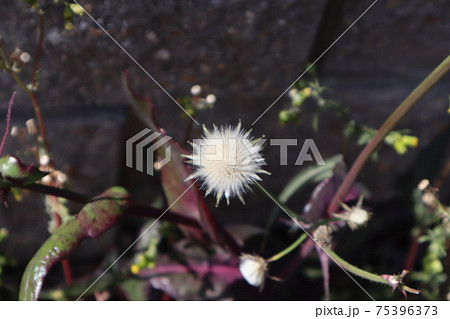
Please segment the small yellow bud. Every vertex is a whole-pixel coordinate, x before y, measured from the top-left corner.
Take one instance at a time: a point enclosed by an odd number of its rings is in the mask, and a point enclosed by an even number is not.
[[[301,92],[303,96],[304,98],[305,96],[305,98],[310,96],[312,91],[310,87],[305,87],[307,88],[304,88]]]
[[[79,15],[83,15],[85,12],[84,8],[77,4],[70,4],[70,8],[75,14]]]
[[[140,269],[140,267],[138,265],[134,264],[130,267],[130,269],[131,273],[135,275],[139,273]]]

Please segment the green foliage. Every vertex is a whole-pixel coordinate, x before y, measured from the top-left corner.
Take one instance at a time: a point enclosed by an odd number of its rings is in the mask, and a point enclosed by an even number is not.
[[[74,17],[77,15],[81,16],[85,13],[83,8],[79,5],[74,3],[66,2],[64,2],[65,7],[64,12],[64,25],[66,30],[72,30],[74,27],[73,20],[74,22]]]
[[[202,97],[201,92],[202,89],[200,85],[196,85],[191,88],[191,95],[177,98],[177,102],[184,108],[183,116],[186,116],[186,113],[191,116],[195,116],[198,112],[206,109],[213,108],[216,101],[215,95],[211,94],[205,97]]]
[[[447,255],[448,245],[450,238],[450,208],[442,205],[437,197],[435,191],[429,187],[423,191],[416,189],[414,192],[415,213],[418,227],[414,232],[423,232],[419,239],[419,243],[428,244],[426,253],[422,260],[422,270],[414,273],[412,278],[424,284],[423,293],[428,299],[435,300],[440,299],[441,291],[446,292],[449,287],[441,287],[446,282],[448,274],[445,273],[443,263]]]
[[[22,300],[37,300],[39,296],[44,280],[49,270],[58,262],[77,249],[83,239],[90,238],[96,238],[113,226],[114,226],[123,213],[125,208],[129,205],[129,194],[123,187],[112,187],[93,199],[90,203],[86,204],[76,216],[72,216],[68,218],[60,225],[40,248],[29,262],[26,268],[21,281],[19,299]]]
[[[1,188],[13,186],[11,181],[18,182],[24,184],[30,184],[35,182],[39,180],[48,174],[48,173],[40,171],[38,168],[33,165],[27,166],[21,163],[17,157],[10,155],[0,158],[0,186]]]
[[[66,30],[72,30],[74,26],[73,22],[76,15],[80,16],[85,13],[84,9],[79,5],[71,1],[59,0],[54,0],[53,3],[49,3],[37,0],[21,0],[26,3],[36,10],[40,15],[52,5],[63,5],[64,7],[63,20],[64,18],[64,26]]]
[[[291,102],[290,107],[279,112],[279,122],[283,124],[294,123],[300,123],[303,114],[308,110],[313,113],[311,124],[314,131],[318,133],[319,127],[319,119],[321,114],[327,111],[332,112],[344,124],[343,137],[357,137],[357,145],[363,146],[369,143],[377,133],[377,130],[366,125],[362,125],[351,119],[349,115],[348,109],[339,102],[325,97],[326,93],[331,91],[328,87],[321,86],[313,67],[308,74],[313,80],[300,79],[288,93]],[[403,155],[411,148],[417,147],[418,141],[417,137],[405,134],[408,131],[391,131],[384,140],[385,144],[391,146],[399,155]],[[377,155],[375,152],[371,158],[376,159]],[[307,101],[312,101],[308,105]]]
[[[408,149],[417,147],[419,142],[418,138],[414,136],[406,134],[409,132],[406,130],[393,130],[385,137],[384,142],[387,145],[391,146],[397,154],[402,155],[406,153]],[[367,145],[374,137],[377,133],[377,130],[364,125],[361,126],[357,125],[355,121],[350,121],[344,131],[345,136],[358,136],[357,145],[362,146]],[[377,152],[372,154],[372,158],[377,158]]]
[[[2,276],[4,267],[8,266],[11,263],[9,259],[5,256],[1,254],[0,255],[0,285],[2,282]],[[5,228],[0,228],[0,244],[7,238],[8,234],[8,230]]]

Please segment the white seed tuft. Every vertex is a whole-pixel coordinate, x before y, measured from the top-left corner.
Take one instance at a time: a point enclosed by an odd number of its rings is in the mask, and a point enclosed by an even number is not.
[[[250,185],[262,179],[257,174],[263,173],[271,174],[260,168],[266,163],[261,155],[263,140],[255,140],[250,137],[250,131],[241,130],[241,122],[236,127],[226,126],[218,128],[215,125],[212,131],[210,131],[204,127],[204,134],[202,138],[194,140],[192,144],[193,148],[193,154],[185,156],[195,168],[195,172],[188,177],[187,180],[198,179],[203,182],[202,187],[206,189],[205,196],[211,193],[215,194],[216,198],[216,207],[224,196],[228,204],[230,198],[237,197],[245,204],[243,194],[250,189]]]

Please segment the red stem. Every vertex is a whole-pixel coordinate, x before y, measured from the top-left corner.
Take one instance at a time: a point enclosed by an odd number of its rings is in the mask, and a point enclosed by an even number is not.
[[[423,230],[420,230],[420,233],[414,237],[410,245],[410,247],[407,256],[407,260],[406,260],[404,269],[410,271],[413,269],[416,258],[418,252],[419,244],[418,240],[423,234]]]
[[[6,119],[6,126],[5,130],[0,147],[0,157],[3,152],[4,148],[6,144],[7,139],[9,135],[10,131],[11,114],[12,106],[14,102],[16,94],[16,92],[13,92],[12,96],[9,102],[8,107]]]
[[[67,259],[65,259],[61,261],[61,262],[63,269],[64,274],[66,283],[69,285],[72,285],[74,281],[73,278],[72,272],[69,260]]]
[[[345,197],[362,169],[372,154],[379,146],[387,135],[395,126],[415,105],[450,69],[450,55],[404,100],[382,125],[373,139],[366,146],[360,154],[355,162],[335,195],[328,208],[328,212],[331,214],[336,212],[343,197]]]

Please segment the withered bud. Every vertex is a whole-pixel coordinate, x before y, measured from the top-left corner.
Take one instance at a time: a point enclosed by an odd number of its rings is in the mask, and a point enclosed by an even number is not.
[[[10,62],[13,63],[21,63],[21,61],[20,57],[23,52],[23,51],[16,47],[12,53],[11,52],[10,58]]]
[[[19,135],[19,128],[17,126],[13,126],[11,129],[10,134],[11,136],[16,137]]]
[[[418,184],[418,188],[420,191],[424,191],[430,184],[429,180],[428,179],[424,179]]]
[[[327,225],[321,225],[314,231],[313,236],[314,240],[321,246],[330,247],[332,242],[332,233],[333,231],[331,227]]]
[[[27,130],[30,135],[37,135],[38,133],[38,131],[35,120],[32,118],[28,120],[27,119],[26,124],[25,122]]]

